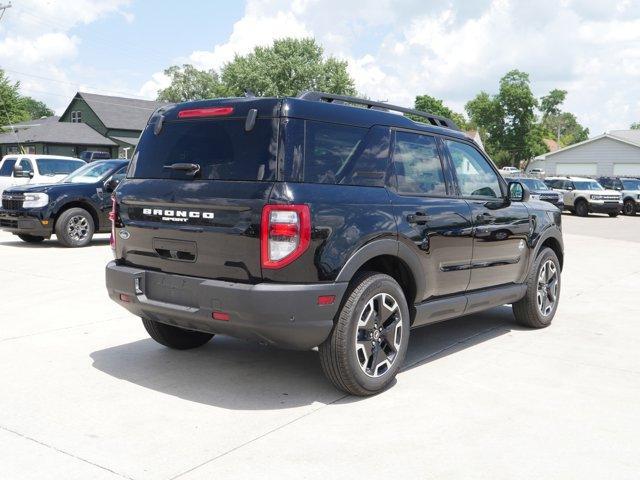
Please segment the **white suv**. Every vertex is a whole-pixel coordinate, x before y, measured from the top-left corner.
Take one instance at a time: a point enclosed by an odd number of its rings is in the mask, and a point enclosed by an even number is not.
[[[11,154],[3,157],[0,163],[0,194],[9,187],[14,186],[33,183],[55,183],[82,166],[86,164],[83,160],[71,157],[51,155],[23,154]]]
[[[622,197],[619,191],[611,190],[606,190],[594,179],[582,177],[548,177],[544,181],[549,187],[563,193],[565,209],[579,216],[588,216],[589,213],[605,213],[612,217],[618,216],[622,206]]]

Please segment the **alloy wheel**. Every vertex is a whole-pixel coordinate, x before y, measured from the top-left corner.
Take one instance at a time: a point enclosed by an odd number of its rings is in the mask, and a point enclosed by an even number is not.
[[[89,234],[89,222],[83,215],[77,215],[70,218],[67,227],[67,232],[70,238],[75,241],[81,241],[85,239]]]
[[[555,263],[551,260],[547,260],[540,268],[538,279],[537,296],[537,303],[540,313],[545,317],[550,315],[554,310],[558,297],[558,271]]]
[[[363,309],[356,326],[355,347],[357,361],[364,373],[370,377],[379,377],[389,370],[398,357],[402,336],[402,318],[398,302],[388,293],[379,293],[369,300]]]

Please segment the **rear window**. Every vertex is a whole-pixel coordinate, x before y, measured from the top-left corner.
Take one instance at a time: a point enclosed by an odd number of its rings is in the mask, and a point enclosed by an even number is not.
[[[86,162],[73,160],[59,159],[53,159],[47,158],[45,159],[36,159],[36,162],[40,175],[66,175],[71,173],[83,166]]]
[[[143,133],[133,158],[129,176],[133,178],[178,179],[191,179],[187,172],[173,170],[163,167],[178,163],[192,163],[200,166],[200,172],[194,179],[250,181],[266,181],[275,180],[278,124],[277,120],[267,119],[258,119],[251,131],[245,132],[245,119],[219,119],[217,120],[198,120],[165,122],[159,134],[155,135],[153,125],[147,127]]]

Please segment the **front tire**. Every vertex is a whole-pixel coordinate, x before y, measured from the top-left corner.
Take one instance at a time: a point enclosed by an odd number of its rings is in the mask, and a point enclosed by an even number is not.
[[[65,247],[73,248],[84,247],[90,243],[94,233],[95,229],[93,218],[89,212],[85,209],[76,207],[68,209],[61,214],[56,221],[55,230],[58,241]]]
[[[183,350],[191,349],[199,347],[210,341],[214,335],[206,333],[183,329],[182,328],[161,323],[156,321],[142,318],[142,322],[146,330],[153,340],[164,346],[174,349]]]
[[[559,259],[551,248],[544,248],[536,259],[527,280],[527,290],[525,296],[519,301],[512,305],[513,312],[517,322],[525,326],[533,328],[543,328],[550,325],[555,315],[559,301],[561,282],[561,269]]]
[[[578,216],[583,217],[587,217],[589,213],[588,208],[587,202],[583,200],[579,200],[575,205],[575,211]]]
[[[609,217],[614,218],[615,218],[619,215],[618,214],[617,212],[611,212],[613,213],[608,213]]]
[[[632,216],[636,214],[636,206],[634,201],[629,199],[624,202],[623,207],[623,212],[625,215]]]
[[[353,395],[364,396],[376,394],[389,386],[404,362],[409,340],[409,312],[404,293],[398,283],[388,275],[372,272],[367,272],[354,279],[329,338],[319,346],[319,355],[323,371],[336,388]]]
[[[18,237],[25,242],[34,244],[43,242],[46,238],[41,236],[36,236],[25,234],[19,234]]]

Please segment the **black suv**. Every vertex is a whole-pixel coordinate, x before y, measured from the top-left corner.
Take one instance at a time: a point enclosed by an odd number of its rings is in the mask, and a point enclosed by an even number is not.
[[[78,169],[57,183],[27,185],[12,187],[3,192],[0,213],[0,229],[11,232],[27,243],[39,243],[55,234],[59,242],[65,247],[82,247],[88,245],[95,233],[108,233],[112,227],[108,217],[112,206],[111,194],[124,175],[128,164],[126,160],[114,159],[96,161]]]
[[[110,297],[140,318],[151,337],[166,347],[185,349],[202,346],[217,333],[260,340],[289,349],[311,349],[318,346],[322,369],[338,388],[356,395],[374,394],[389,385],[403,363],[411,328],[511,303],[517,320],[530,327],[548,327],[558,306],[563,251],[560,210],[545,202],[528,202],[528,189],[518,182],[506,183],[489,158],[449,120],[426,113],[357,98],[309,92],[297,98],[242,98],[209,100],[162,107],[153,114],[142,134],[127,174],[114,193],[113,232],[115,259],[106,266],[106,282]],[[389,110],[420,116],[423,124]]]

